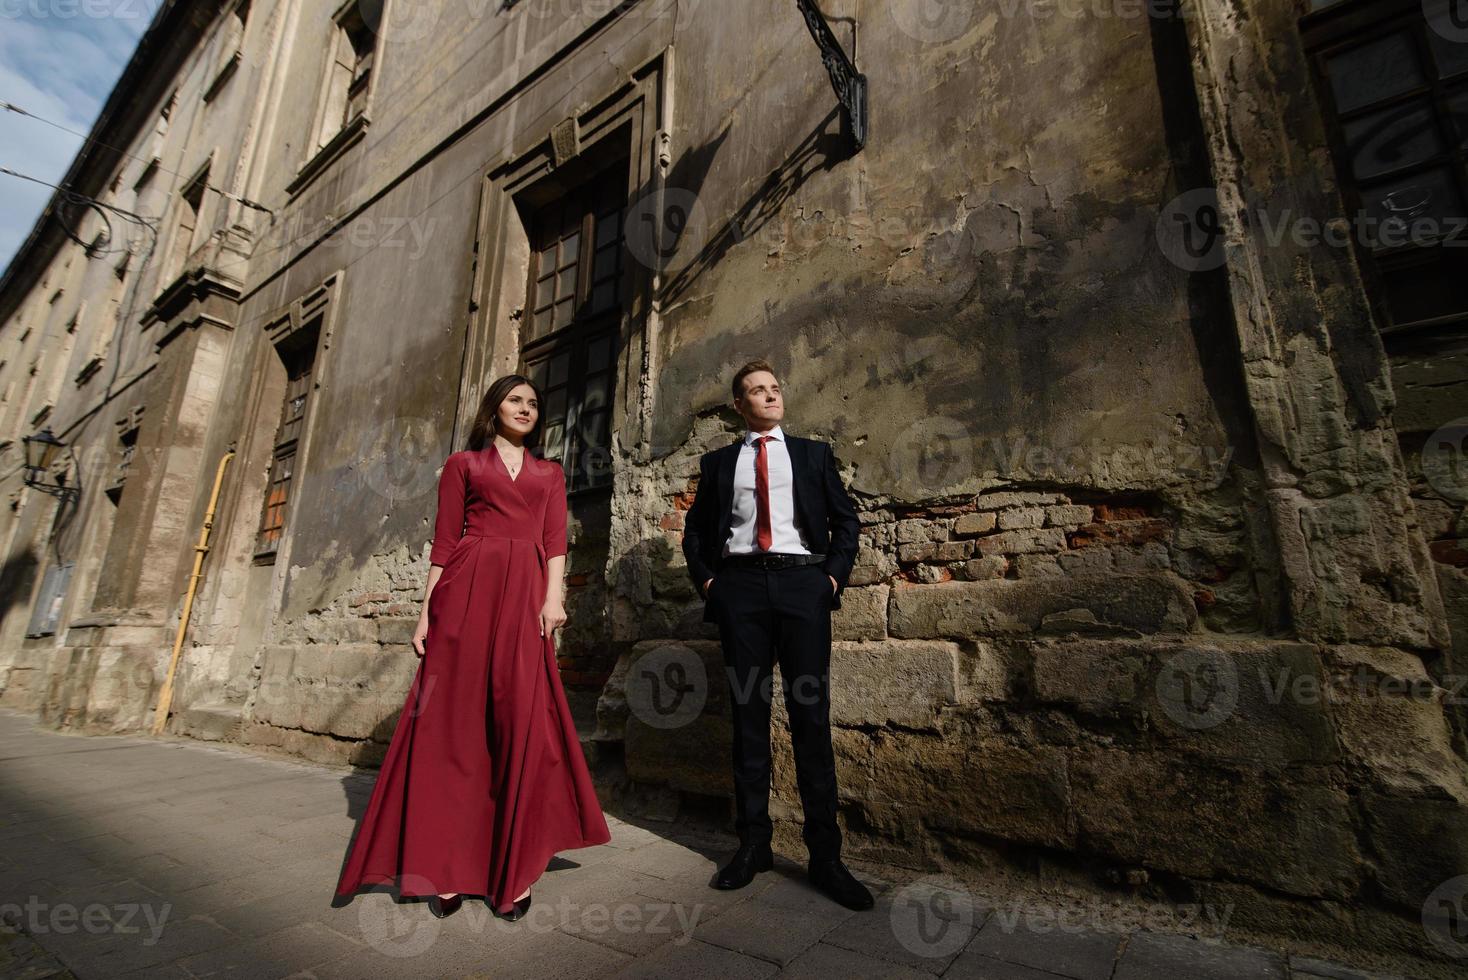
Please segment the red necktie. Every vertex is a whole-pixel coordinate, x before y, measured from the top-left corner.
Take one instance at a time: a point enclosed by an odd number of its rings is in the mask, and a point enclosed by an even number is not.
[[[755,480],[757,503],[757,544],[759,550],[766,551],[770,549],[772,542],[769,493],[769,479],[765,443],[773,436],[763,436],[756,439]]]

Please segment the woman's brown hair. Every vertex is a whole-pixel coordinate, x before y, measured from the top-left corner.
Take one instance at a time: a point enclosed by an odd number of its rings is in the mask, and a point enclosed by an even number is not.
[[[470,430],[467,448],[475,451],[485,448],[492,440],[498,429],[497,410],[512,390],[522,384],[532,387],[538,410],[535,425],[525,438],[524,443],[527,452],[538,449],[538,438],[542,428],[544,402],[539,388],[530,378],[519,374],[508,374],[494,381],[484,395]],[[540,455],[536,450],[533,455]]]

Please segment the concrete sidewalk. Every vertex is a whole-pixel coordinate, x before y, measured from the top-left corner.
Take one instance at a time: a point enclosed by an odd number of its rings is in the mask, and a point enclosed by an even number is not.
[[[533,911],[519,923],[504,923],[475,899],[447,920],[434,919],[421,901],[395,902],[387,889],[361,893],[349,902],[333,901],[336,878],[375,774],[302,763],[223,745],[133,736],[84,737],[37,729],[29,716],[0,711],[0,911],[8,927],[0,938],[0,976],[325,978],[406,977],[955,977],[1000,980],[1147,980],[1373,976],[1334,964],[1169,933],[1115,930],[1097,922],[1063,925],[1040,909],[1007,908],[955,882],[890,873],[882,878],[854,868],[879,896],[875,910],[852,914],[809,888],[800,865],[784,860],[748,888],[730,894],[707,886],[733,839],[650,831],[612,818],[613,842],[559,857],[535,887]]]

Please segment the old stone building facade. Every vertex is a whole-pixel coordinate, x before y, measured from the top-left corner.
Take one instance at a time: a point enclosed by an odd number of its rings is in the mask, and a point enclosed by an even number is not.
[[[781,368],[789,431],[831,441],[863,520],[862,552],[835,623],[833,716],[848,855],[912,867],[1040,880],[1101,894],[1230,905],[1236,928],[1454,961],[1450,910],[1468,907],[1468,684],[1468,553],[1465,549],[1468,277],[1461,276],[1468,44],[1443,6],[1389,0],[938,4],[918,0],[832,0],[820,8],[869,84],[870,133],[860,150],[796,0],[521,0],[511,3],[242,0],[163,5],[64,183],[99,206],[55,198],[0,282],[0,432],[5,460],[0,702],[80,732],[148,729],[187,608],[166,730],[369,765],[381,757],[417,662],[408,644],[427,572],[436,478],[494,376],[519,367],[545,384],[545,450],[571,474],[570,617],[558,645],[609,809],[657,820],[724,815],[731,790],[719,644],[684,570],[678,543],[702,453],[740,435],[727,384],[737,365],[762,355]],[[23,438],[48,428],[72,449],[54,467],[81,495],[60,497],[24,485]],[[787,744],[776,737],[780,837],[797,854],[799,809]],[[697,702],[674,722],[647,706],[665,680]]]

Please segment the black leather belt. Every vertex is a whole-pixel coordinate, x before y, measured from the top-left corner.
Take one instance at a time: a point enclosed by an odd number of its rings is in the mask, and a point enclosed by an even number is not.
[[[721,561],[725,564],[770,569],[789,567],[810,564],[822,564],[827,556],[822,554],[776,553],[768,552],[764,553],[736,554],[724,555]]]

